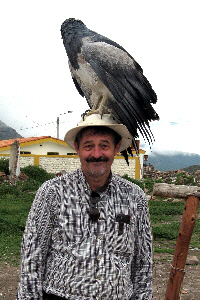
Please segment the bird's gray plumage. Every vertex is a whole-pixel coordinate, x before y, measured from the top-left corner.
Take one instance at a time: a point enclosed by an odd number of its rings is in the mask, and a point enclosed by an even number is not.
[[[85,97],[91,109],[100,111],[102,113],[111,113],[116,120],[126,126],[133,137],[134,138],[138,136],[138,130],[151,144],[153,136],[150,129],[149,121],[160,119],[151,104],[157,103],[157,97],[149,82],[143,74],[143,70],[130,54],[122,47],[113,41],[95,32],[88,29],[83,22],[72,18],[65,21],[61,27],[61,32],[64,44],[69,60],[69,64],[73,80],[77,89],[81,95]]]

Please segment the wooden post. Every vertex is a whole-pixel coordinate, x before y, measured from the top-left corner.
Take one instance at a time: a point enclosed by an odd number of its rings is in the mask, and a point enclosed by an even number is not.
[[[153,195],[156,196],[166,197],[177,198],[186,198],[193,195],[193,196],[200,197],[200,187],[196,186],[191,186],[179,185],[160,183],[156,183],[154,184]]]
[[[10,152],[9,165],[9,179],[11,183],[15,183],[16,180],[19,175],[19,170],[20,172],[19,165],[20,147],[19,141],[17,140],[15,140],[11,146]]]
[[[182,221],[178,236],[170,273],[166,293],[165,300],[178,300],[183,279],[185,266],[188,252],[191,238],[197,215],[197,211],[199,202],[199,198],[194,196],[188,196],[186,200],[185,205]]]
[[[178,236],[171,268],[166,292],[165,296],[165,300],[179,300],[180,291],[185,271],[185,266],[188,252],[193,230],[195,225],[196,220],[200,194],[200,187],[186,186],[179,186],[167,184],[155,184],[153,194],[159,196],[165,197],[186,198],[184,210],[181,224]]]

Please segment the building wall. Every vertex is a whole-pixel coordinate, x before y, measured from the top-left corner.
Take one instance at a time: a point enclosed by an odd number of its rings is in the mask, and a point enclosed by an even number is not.
[[[74,150],[69,147],[68,146],[59,144],[60,143],[44,142],[46,143],[42,143],[29,146],[23,146],[25,147],[21,148],[21,151],[30,151],[32,155],[33,154],[42,155],[47,155],[48,152],[58,152],[60,156],[61,155],[67,155],[68,153],[72,153],[76,151]]]
[[[47,172],[58,173],[62,171],[70,172],[80,167],[80,161],[78,156],[77,155],[73,157],[70,156],[66,158],[67,157],[40,157],[39,160],[39,165],[44,168]]]
[[[43,168],[48,172],[54,173],[58,173],[64,170],[64,171],[69,172],[74,170],[80,167],[80,161],[78,155],[61,155],[57,156],[37,155],[28,154],[30,155],[21,154],[20,157],[20,169],[29,165],[39,165]],[[141,175],[142,173],[140,169],[140,165],[137,157],[129,157],[129,167],[122,156],[117,156],[114,160],[112,167],[112,172],[121,176],[125,174],[132,178],[141,179]],[[4,155],[0,154],[0,158],[2,157],[9,158],[9,155],[4,154]],[[143,161],[143,154],[140,154],[140,161]],[[143,164],[141,167],[143,168]]]
[[[60,156],[61,155],[66,155],[69,153],[77,153],[73,149],[69,147],[65,144],[63,145],[59,143],[49,141],[47,142],[43,142],[30,145],[25,145],[27,146],[20,147],[20,151],[32,152],[31,153],[31,154],[42,155],[47,155],[47,152],[58,152]],[[10,154],[10,149],[7,149],[0,152],[2,154]]]
[[[68,157],[66,160],[66,157],[54,157],[56,158],[48,157],[40,157],[39,161],[39,165],[49,172],[58,173],[64,170],[64,171],[69,172],[74,170],[80,167],[80,160],[78,156],[74,157]],[[130,159],[129,162],[129,167],[127,164],[124,159],[118,157],[117,159],[116,157],[113,163],[112,168],[113,173],[123,176],[124,174],[128,174],[130,177],[135,178],[137,177],[139,180],[139,174],[140,172],[138,168],[137,173],[136,175],[136,159]]]
[[[20,166],[20,168],[26,167],[30,165],[34,165],[34,157],[33,156],[31,157],[32,156],[27,157],[23,157],[21,155],[19,160]]]

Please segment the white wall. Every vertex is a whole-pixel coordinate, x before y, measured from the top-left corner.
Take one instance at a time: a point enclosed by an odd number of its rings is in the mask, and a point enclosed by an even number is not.
[[[69,172],[74,170],[80,167],[80,160],[77,156],[77,158],[64,158],[54,157],[56,158],[48,157],[40,157],[40,158],[39,162],[41,167],[42,167],[48,172],[58,173],[64,170],[64,171]],[[130,177],[135,178],[135,160],[130,158],[129,163],[129,167],[127,164],[124,159],[118,159],[116,158],[113,163],[112,168],[112,172],[121,176],[128,174]]]
[[[47,155],[47,152],[58,152],[60,156],[61,155],[66,155],[69,153],[76,153],[75,150],[74,150],[66,145],[64,145],[54,142],[49,141],[47,142],[43,142],[36,144],[20,147],[20,151],[24,151],[31,152],[31,154],[40,155]],[[10,154],[10,149],[7,150],[1,151],[0,150],[0,154]]]
[[[78,156],[72,157],[51,157],[47,156],[43,157],[39,157],[37,156],[39,159],[39,165],[43,168],[48,172],[53,173],[58,173],[64,170],[64,171],[69,172],[74,170],[80,167],[80,161]],[[126,174],[131,178],[135,178],[136,170],[136,160],[132,158],[129,159],[129,167],[127,164],[124,158],[115,158],[115,159],[112,166],[112,172],[121,176],[122,176]],[[34,165],[34,156],[20,156],[20,168],[22,168],[29,165]],[[141,161],[143,162],[143,154],[141,154],[140,157]],[[9,156],[5,156],[5,158],[9,158]],[[144,172],[140,171],[140,175]],[[141,165],[142,169],[143,167],[143,163]],[[0,156],[0,158],[2,157],[4,156]],[[140,178],[142,178],[141,175]]]
[[[60,156],[61,155],[67,155],[67,153],[75,153],[75,150],[67,146],[52,142],[48,141],[50,142],[48,142],[37,144],[26,146],[21,147],[20,151],[28,151],[32,153],[30,154],[43,155],[47,155],[47,152],[58,152]]]

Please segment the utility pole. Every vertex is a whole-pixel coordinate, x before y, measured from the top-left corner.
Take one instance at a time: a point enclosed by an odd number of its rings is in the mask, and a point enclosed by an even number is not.
[[[59,117],[57,117],[57,137],[59,140]],[[69,111],[66,113],[73,113],[73,111]],[[64,114],[66,114],[65,112]],[[60,115],[62,115],[61,113]]]
[[[57,137],[59,140],[59,117],[57,117]]]

